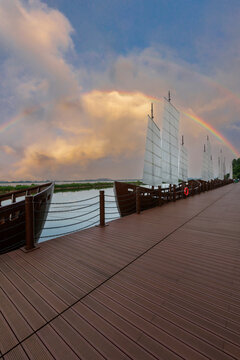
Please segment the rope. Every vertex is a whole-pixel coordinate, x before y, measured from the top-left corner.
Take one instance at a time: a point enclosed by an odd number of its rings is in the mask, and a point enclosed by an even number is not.
[[[81,200],[74,201],[70,202],[57,203],[51,202],[51,204],[57,205],[70,204],[82,202],[89,200],[91,200],[99,197],[99,195],[96,195],[96,196],[89,198]],[[34,203],[38,203],[36,202],[34,201]],[[41,203],[40,201],[39,203]]]
[[[45,227],[44,230],[49,230],[54,229],[63,228],[76,225],[86,222],[95,218],[96,218],[96,215],[92,217],[78,222],[70,224],[60,226],[52,227]]]
[[[99,208],[95,209],[87,213],[78,215],[73,217],[65,218],[51,219],[47,219],[44,221],[62,221],[69,220],[85,216],[92,213],[96,211],[99,211]],[[38,217],[38,220],[44,220],[44,218],[40,219]]]
[[[64,210],[58,210],[48,211],[48,213],[52,213],[65,212],[75,211],[84,209],[95,205],[99,204],[99,202],[95,202],[95,203],[89,205],[74,209]],[[37,211],[35,212],[41,213],[45,213],[45,211]]]
[[[71,231],[64,233],[52,235],[41,236],[39,239],[52,237],[57,236],[57,237],[62,236],[73,233],[80,231],[95,225],[99,223],[99,221],[95,221],[97,222],[94,222],[86,226],[73,231]]]

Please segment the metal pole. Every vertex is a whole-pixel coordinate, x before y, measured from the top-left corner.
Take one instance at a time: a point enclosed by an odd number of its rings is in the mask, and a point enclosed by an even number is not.
[[[100,206],[100,226],[103,227],[105,226],[105,205],[104,192],[102,189],[100,192],[99,190]]]
[[[141,210],[141,205],[140,194],[140,190],[138,186],[136,189],[136,213],[139,214],[140,214]]]
[[[26,241],[25,250],[28,251],[34,249],[34,209],[33,196],[26,196],[25,201],[25,221],[26,237]]]

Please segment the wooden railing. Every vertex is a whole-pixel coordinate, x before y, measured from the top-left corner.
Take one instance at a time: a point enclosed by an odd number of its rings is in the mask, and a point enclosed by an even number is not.
[[[126,184],[122,186],[119,182],[118,184],[116,194],[117,192],[118,205],[121,216],[126,216],[130,214],[137,213],[139,214],[142,211],[156,206],[160,206],[168,202],[186,198],[190,196],[194,196],[197,194],[214,189],[220,186],[226,185],[233,182],[233,180],[213,180],[208,182],[201,180],[191,180],[186,183],[183,182],[177,185],[171,185],[166,188],[160,186],[156,189],[146,188],[139,186],[138,188],[134,185]]]
[[[0,195],[0,253],[6,252],[25,245],[26,250],[34,248],[36,240],[36,236],[37,232],[40,232],[45,220],[45,219],[37,223],[34,221],[35,217],[35,211],[41,208],[48,209],[50,202],[53,184],[51,183],[41,185],[32,187],[27,189],[23,189]],[[3,206],[3,201],[7,200],[11,200],[11,203]],[[17,201],[15,199],[25,196],[24,200]],[[47,217],[47,210],[46,215]]]

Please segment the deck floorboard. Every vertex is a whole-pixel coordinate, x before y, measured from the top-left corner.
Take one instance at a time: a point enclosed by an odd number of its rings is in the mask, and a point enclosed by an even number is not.
[[[42,243],[39,249],[29,253],[18,250],[0,256],[0,358],[4,360],[78,359],[95,360],[99,359],[120,360],[126,359],[193,360],[240,360],[240,198],[240,183],[226,186],[182,200],[113,221],[105,228],[95,227]]]

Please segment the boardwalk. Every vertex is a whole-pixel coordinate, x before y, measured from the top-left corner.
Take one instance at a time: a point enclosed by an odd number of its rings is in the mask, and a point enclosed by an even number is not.
[[[64,359],[135,359],[139,360],[158,359],[168,360],[183,359],[195,360],[212,359],[221,360],[240,359],[240,184],[232,184],[196,196],[114,221],[105,228],[96,227],[41,244],[41,248],[27,254],[19,250],[0,256],[0,358],[5,360],[18,359]]]

